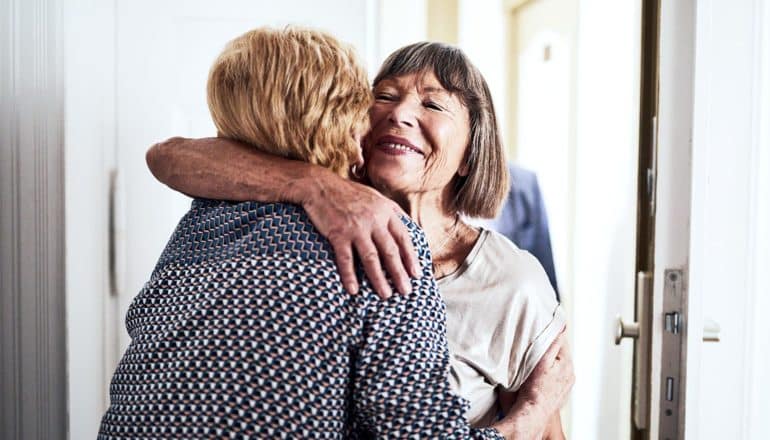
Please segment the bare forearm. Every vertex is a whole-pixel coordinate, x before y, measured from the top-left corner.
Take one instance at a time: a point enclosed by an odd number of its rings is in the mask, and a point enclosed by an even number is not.
[[[531,440],[540,439],[547,424],[547,416],[537,407],[530,405],[518,405],[514,404],[505,417],[491,426],[499,431],[507,440]]]
[[[406,294],[412,291],[408,275],[419,276],[420,271],[410,236],[401,220],[402,211],[395,202],[387,199],[371,188],[344,178],[325,168],[304,162],[295,161],[263,153],[247,145],[221,138],[191,139],[173,138],[151,147],[146,156],[148,166],[155,177],[173,189],[192,196],[236,201],[285,202],[294,203],[302,206],[320,233],[328,239],[335,251],[335,256],[344,286],[351,293],[357,292],[359,283],[354,268],[353,250],[358,253],[367,276],[380,296],[387,298],[393,293],[382,269],[383,264],[399,291]]]
[[[545,433],[543,437],[544,440],[566,440],[563,429],[560,414],[556,412],[552,417],[549,422],[548,426]]]
[[[523,385],[518,391],[504,419],[492,426],[500,431],[507,439],[525,440],[546,438],[557,439],[563,438],[559,411],[564,405],[575,380],[572,360],[566,340],[566,336],[563,331],[545,353]],[[511,400],[509,395],[503,395],[501,401],[503,405],[510,404]]]
[[[277,201],[303,204],[309,195],[308,188],[317,188],[313,180],[319,180],[323,174],[332,174],[328,170],[303,162],[295,161],[266,154],[242,143],[220,138],[189,139],[173,138],[151,147],[146,156],[148,166],[156,178],[173,189],[192,196],[198,197],[239,201],[254,200],[265,202]]]

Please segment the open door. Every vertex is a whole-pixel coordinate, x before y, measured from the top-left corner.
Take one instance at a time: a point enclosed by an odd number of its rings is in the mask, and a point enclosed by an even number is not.
[[[704,338],[702,323],[692,318],[697,305],[689,296],[690,229],[691,225],[692,140],[694,103],[695,31],[696,6],[693,0],[674,2],[649,1],[658,8],[657,93],[657,110],[655,115],[654,170],[654,198],[652,203],[654,219],[653,283],[649,322],[651,338],[650,343],[650,417],[649,438],[685,439],[686,396],[688,371],[688,347],[700,347]],[[718,335],[707,334],[705,340],[718,340]]]
[[[507,141],[512,160],[538,173],[549,215],[559,287],[569,317],[577,380],[565,419],[568,438],[684,439],[689,347],[704,341],[701,319],[690,319],[696,305],[688,301],[695,32],[695,1],[641,0],[637,2],[596,1],[589,4],[567,0],[509,0],[508,34],[510,87],[508,99]],[[719,340],[718,331],[705,334],[705,340]]]
[[[659,30],[659,3],[655,1],[642,1],[642,19],[640,93],[637,186],[636,254],[635,268],[636,278],[633,322],[629,322],[622,317],[617,318],[615,344],[619,346],[624,338],[633,339],[633,373],[631,397],[630,438],[638,440],[650,438],[651,386],[652,309],[655,262],[656,168],[658,130]]]
[[[699,319],[690,319],[696,306],[689,295],[690,228],[695,40],[695,1],[665,2],[650,0],[643,2],[643,29],[639,167],[638,180],[637,279],[635,321],[628,323],[618,320],[616,343],[625,337],[634,339],[634,367],[631,439],[685,439],[686,396],[688,371],[688,346],[719,340],[718,328],[710,328],[704,333]]]

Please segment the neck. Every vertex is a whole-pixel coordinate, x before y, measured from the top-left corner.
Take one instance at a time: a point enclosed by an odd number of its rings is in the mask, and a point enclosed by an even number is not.
[[[425,192],[427,193],[411,194],[398,199],[400,205],[407,213],[424,231],[430,247],[433,251],[444,242],[449,232],[458,225],[457,213],[451,211],[448,207],[447,198],[437,193]]]
[[[400,205],[424,231],[432,254],[434,275],[438,279],[450,274],[457,269],[467,256],[479,235],[479,231],[467,225],[459,218],[457,213],[449,209],[446,201],[452,199],[441,194],[427,192],[399,197],[393,197]]]

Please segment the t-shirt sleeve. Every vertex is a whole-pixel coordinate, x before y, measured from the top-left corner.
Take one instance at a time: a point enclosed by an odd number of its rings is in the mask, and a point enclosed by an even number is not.
[[[557,301],[551,285],[543,269],[535,259],[530,257],[527,264],[531,266],[527,268],[527,280],[519,285],[516,294],[517,299],[509,313],[517,314],[516,319],[507,320],[512,324],[508,330],[513,341],[508,358],[508,383],[503,387],[510,391],[516,391],[521,387],[551,345],[563,330],[567,321],[562,308]]]

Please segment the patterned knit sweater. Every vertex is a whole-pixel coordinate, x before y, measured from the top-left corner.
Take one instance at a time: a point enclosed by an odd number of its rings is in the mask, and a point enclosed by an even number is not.
[[[125,321],[131,341],[111,381],[109,409],[102,419],[99,439],[200,438],[501,438],[495,429],[471,429],[464,418],[467,402],[450,392],[444,306],[431,273],[430,255],[424,235],[411,221],[406,220],[423,269],[422,278],[412,280],[413,293],[380,301],[358,267],[362,291],[353,297],[343,290],[329,242],[317,232],[302,209],[291,204],[196,200],[171,237],[149,281],[132,302]]]

